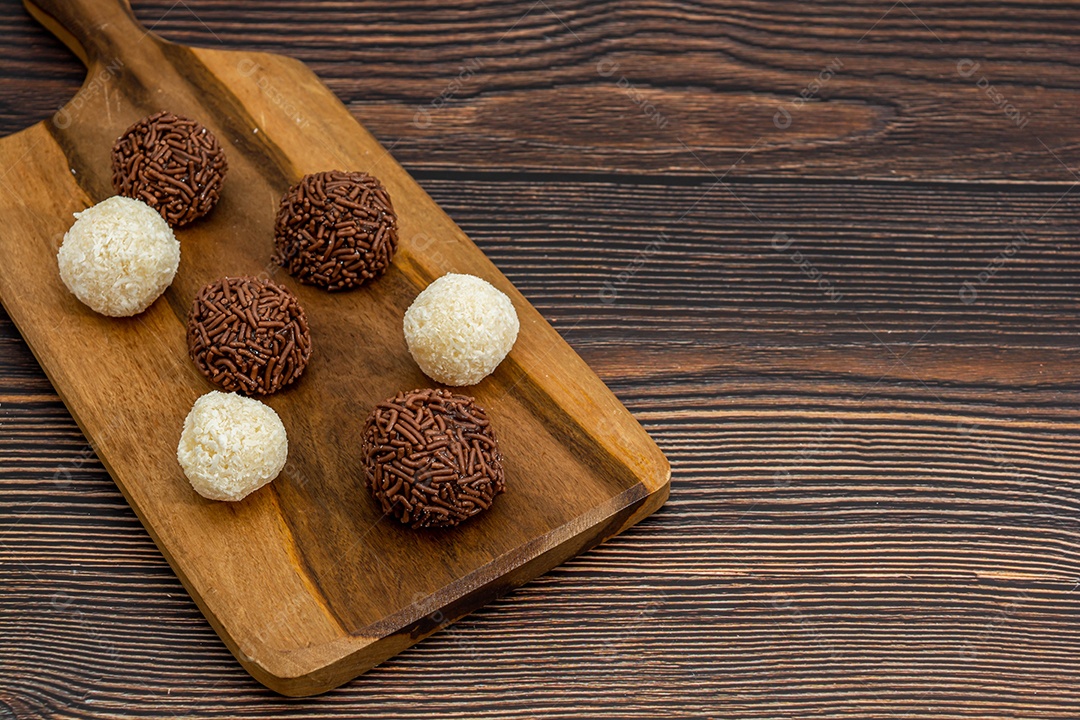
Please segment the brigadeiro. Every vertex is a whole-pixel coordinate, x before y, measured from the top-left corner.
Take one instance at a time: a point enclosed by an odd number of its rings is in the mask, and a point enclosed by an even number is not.
[[[397,219],[387,191],[377,178],[362,172],[327,171],[307,175],[283,195],[276,220],[274,262],[282,266],[300,281],[334,291],[354,288],[382,275],[388,269],[398,245]]]
[[[362,452],[368,487],[383,511],[414,528],[439,528],[452,527],[490,507],[495,496],[505,490],[502,459],[486,412],[470,397],[441,389],[419,389],[401,393],[378,404],[368,418],[363,431]]]
[[[227,170],[225,154],[213,133],[196,121],[163,111],[144,118],[133,125],[117,140],[112,150],[113,185],[118,194],[141,200],[157,210],[172,227],[182,227],[209,213],[218,200]]]
[[[311,337],[305,313],[294,294],[286,288],[271,281],[248,277],[225,277],[204,287],[195,298],[188,316],[187,337],[190,357],[205,377],[225,390],[252,395],[268,395],[294,382],[303,373],[311,354]]]

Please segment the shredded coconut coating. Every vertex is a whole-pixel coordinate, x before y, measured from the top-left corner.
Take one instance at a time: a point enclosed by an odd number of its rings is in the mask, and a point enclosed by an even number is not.
[[[75,214],[76,221],[66,234],[58,253],[60,276],[67,288],[82,302],[97,312],[108,316],[121,317],[136,315],[150,306],[171,283],[179,266],[180,245],[170,227],[158,212],[139,200],[118,196],[113,196],[82,212]]]
[[[272,481],[281,471],[287,461],[288,447],[286,430],[276,412],[260,401],[235,394],[212,391],[197,399],[185,421],[177,452],[178,460],[193,488],[202,496],[212,500],[238,501]]]
[[[493,372],[511,350],[519,332],[519,319],[509,298],[485,280],[467,274],[446,274],[420,293],[405,313],[404,333],[409,351],[424,373],[438,382],[452,386],[474,385]]]

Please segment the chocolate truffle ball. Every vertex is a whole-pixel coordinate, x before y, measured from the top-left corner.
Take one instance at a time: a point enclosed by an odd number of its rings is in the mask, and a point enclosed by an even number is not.
[[[180,258],[180,245],[167,223],[151,208],[140,201],[115,195],[75,215],[76,221],[65,235],[57,256],[61,279],[71,292],[82,302],[101,314],[117,317],[135,315],[149,307],[171,283],[177,271]]]
[[[502,459],[486,413],[472,398],[440,389],[421,389],[401,393],[378,404],[370,415],[363,430],[362,453],[369,489],[383,510],[412,528],[438,528],[451,527],[489,508],[495,496],[505,489]]]
[[[287,435],[283,423],[273,409],[259,401],[237,395],[212,391],[197,399],[185,420],[177,451],[178,461],[192,486],[201,496],[214,500],[238,501],[276,478],[286,463],[288,451]]]
[[[355,288],[387,271],[398,245],[397,219],[385,188],[374,176],[358,172],[329,171],[307,175],[283,195],[276,221],[274,262],[285,268],[300,281],[334,291]]]
[[[217,203],[227,169],[226,157],[215,136],[198,122],[163,111],[136,122],[117,140],[112,150],[113,185],[119,194],[144,201],[160,213],[172,227],[184,226],[207,214]]]
[[[187,336],[190,356],[199,370],[212,382],[227,390],[253,395],[268,395],[292,383],[303,373],[311,353],[311,337],[305,314],[296,297],[286,288],[271,281],[248,277],[225,277],[204,287],[197,295],[189,312]]]

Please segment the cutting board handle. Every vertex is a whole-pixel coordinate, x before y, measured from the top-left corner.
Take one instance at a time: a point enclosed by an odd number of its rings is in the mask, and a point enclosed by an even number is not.
[[[88,67],[103,62],[107,64],[123,57],[123,45],[157,38],[143,27],[133,15],[128,0],[23,0],[26,10],[78,55]]]

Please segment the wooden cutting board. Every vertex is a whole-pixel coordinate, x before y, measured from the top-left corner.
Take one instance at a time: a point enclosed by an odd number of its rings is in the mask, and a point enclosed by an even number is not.
[[[0,141],[0,299],[122,492],[219,635],[252,676],[284,695],[313,695],[345,682],[490,600],[639,521],[660,507],[668,495],[670,471],[665,456],[607,388],[527,301],[313,74],[299,61],[274,55],[195,49],[169,43],[142,29],[123,0],[35,0],[27,9],[87,62],[88,78],[78,95],[53,118]],[[451,531],[417,532],[381,515],[366,491],[359,461],[359,429],[374,403],[401,390],[431,385],[407,354],[401,327],[403,311],[426,284],[449,271],[480,275],[510,295],[523,325],[515,348],[495,373],[469,391],[488,409],[504,454],[508,489],[488,512]],[[294,290],[307,310],[315,343],[312,361],[298,385],[269,398],[289,431],[290,457],[284,472],[273,484],[237,504],[208,502],[191,490],[174,457],[183,419],[196,398],[211,389],[186,356],[185,315],[199,287],[225,274],[266,274]],[[197,119],[217,133],[231,164],[221,201],[209,217],[179,232],[183,258],[174,285],[147,312],[132,319],[111,319],[96,315],[67,292],[58,275],[56,252],[74,213],[112,195],[109,152],[116,137],[139,117],[164,109]],[[284,190],[306,173],[333,168],[371,172],[387,185],[399,215],[401,246],[391,270],[381,280],[353,292],[330,294],[297,283],[269,262],[277,203]]]

